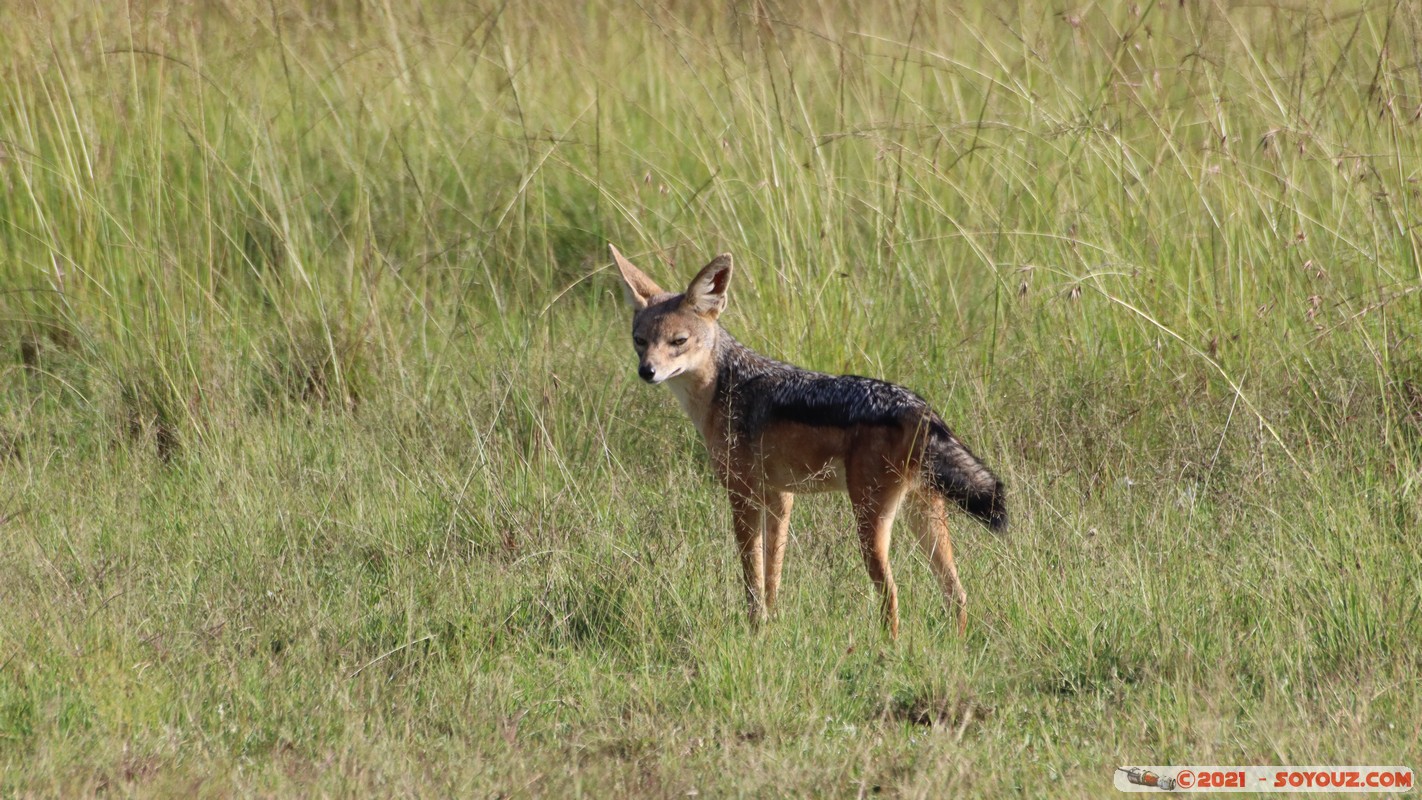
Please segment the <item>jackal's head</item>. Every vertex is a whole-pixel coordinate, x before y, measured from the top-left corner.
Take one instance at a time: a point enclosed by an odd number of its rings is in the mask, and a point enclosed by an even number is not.
[[[615,247],[609,246],[623,281],[627,301],[634,310],[632,330],[633,343],[639,358],[639,377],[650,383],[658,383],[705,368],[712,363],[715,342],[719,329],[717,319],[726,306],[726,293],[732,270],[732,260],[730,254],[721,254],[699,271],[683,294],[668,293],[623,257]]]

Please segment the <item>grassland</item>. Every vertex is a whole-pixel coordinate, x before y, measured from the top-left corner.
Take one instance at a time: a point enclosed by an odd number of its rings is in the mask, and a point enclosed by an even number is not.
[[[1273,2],[774,4],[204,2],[107,4],[64,0],[0,8],[0,795],[905,796],[1102,797],[1122,763],[1422,764],[1422,213],[1422,14],[1411,3]],[[918,555],[896,547],[905,630],[896,644],[882,638],[841,498],[806,499],[796,508],[780,619],[757,635],[744,625],[727,510],[694,434],[669,396],[635,380],[626,312],[604,253],[610,240],[670,285],[723,249],[739,259],[726,326],[753,348],[826,371],[888,376],[923,393],[1008,482],[1015,526],[1000,538],[964,520],[954,528],[972,618],[957,638]]]

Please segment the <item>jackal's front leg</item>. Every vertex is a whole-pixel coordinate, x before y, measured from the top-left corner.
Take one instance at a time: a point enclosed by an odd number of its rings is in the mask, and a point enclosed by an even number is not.
[[[767,615],[775,611],[788,532],[789,518],[794,498],[793,494],[786,492],[775,492],[767,496],[763,518],[765,562],[765,590],[764,597]]]
[[[746,494],[732,490],[730,494],[735,537],[742,566],[749,618],[753,627],[758,626],[765,616],[765,584],[762,527],[763,507]]]

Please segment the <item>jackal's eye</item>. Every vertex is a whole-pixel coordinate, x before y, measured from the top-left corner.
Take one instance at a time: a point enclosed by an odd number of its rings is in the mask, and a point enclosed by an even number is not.
[[[669,344],[674,347],[680,347],[686,344],[689,338],[685,336],[681,336],[674,339],[670,340]]]
[[[647,347],[647,340],[641,337],[634,337],[634,345],[639,348]]]

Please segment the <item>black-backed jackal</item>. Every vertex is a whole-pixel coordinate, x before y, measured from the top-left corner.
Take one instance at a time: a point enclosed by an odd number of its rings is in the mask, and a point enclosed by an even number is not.
[[[726,306],[733,261],[728,253],[717,256],[694,277],[683,294],[667,293],[611,247],[634,313],[632,331],[642,380],[668,385],[704,439],[717,475],[728,490],[752,625],[759,623],[776,604],[793,495],[804,492],[847,491],[854,510],[862,556],[880,596],[883,621],[893,637],[898,633],[897,593],[888,558],[891,527],[902,499],[913,494],[918,539],[938,580],[950,613],[956,608],[958,631],[966,630],[966,595],[956,571],[947,525],[945,498],[997,531],[1008,524],[1002,483],[962,444],[923,399],[897,384],[856,376],[829,376],[773,360],[744,347],[719,326],[718,317]]]

